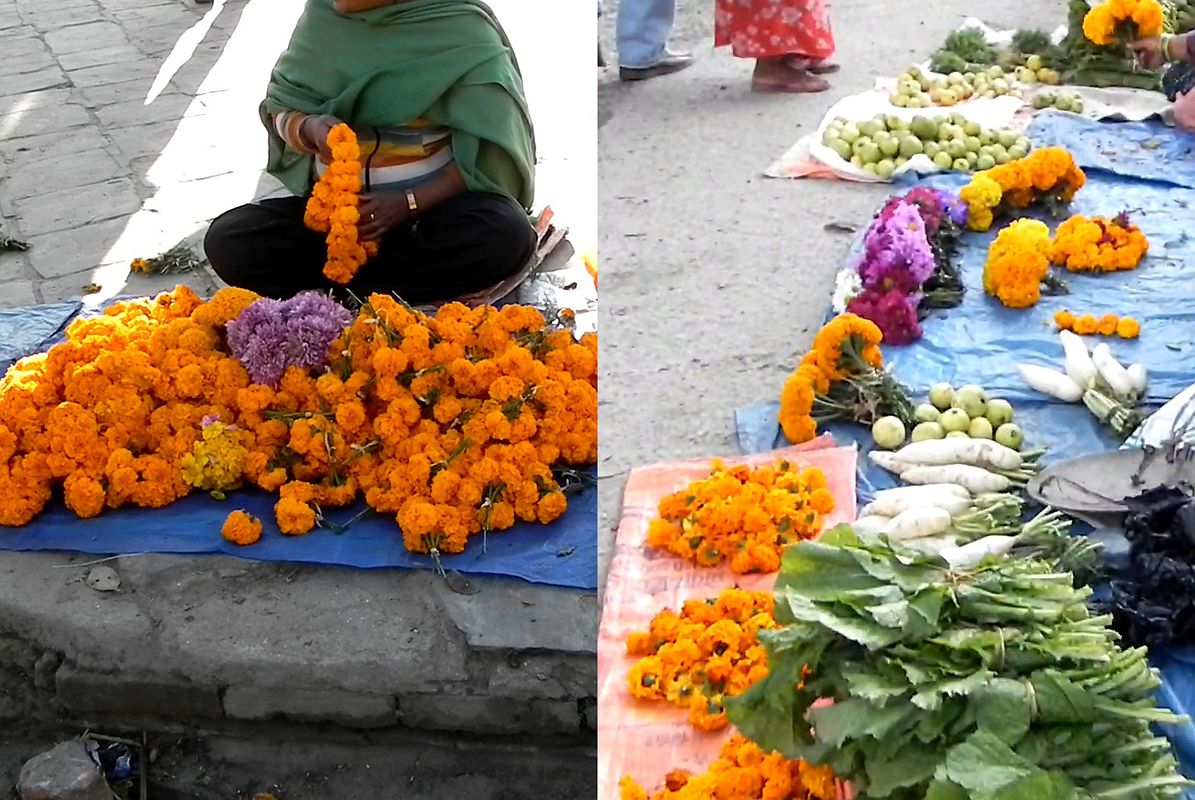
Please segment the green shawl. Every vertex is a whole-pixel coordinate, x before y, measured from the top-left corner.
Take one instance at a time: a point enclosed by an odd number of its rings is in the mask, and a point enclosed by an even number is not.
[[[358,129],[402,126],[418,118],[451,129],[454,157],[469,191],[501,192],[528,210],[533,202],[535,155],[534,136],[517,61],[503,30],[490,8],[478,0],[414,0],[347,16],[335,11],[332,0],[309,0],[287,48],[275,66],[260,112],[270,135],[267,171],[298,196],[309,192],[313,158],[287,147],[270,122],[271,115],[284,111],[332,115]]]

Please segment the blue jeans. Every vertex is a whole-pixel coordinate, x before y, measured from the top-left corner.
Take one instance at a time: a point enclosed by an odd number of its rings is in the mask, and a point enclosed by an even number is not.
[[[668,39],[672,32],[676,11],[676,0],[620,0],[617,13],[617,45],[619,66],[629,68],[643,68],[655,65],[663,57]]]

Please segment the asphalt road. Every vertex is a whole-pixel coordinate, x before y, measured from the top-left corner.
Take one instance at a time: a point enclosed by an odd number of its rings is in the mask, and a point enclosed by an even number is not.
[[[806,348],[829,300],[834,275],[850,237],[825,230],[828,222],[864,223],[885,194],[882,188],[817,181],[776,180],[763,177],[762,171],[823,116],[836,99],[870,88],[876,75],[894,75],[923,58],[966,17],[975,16],[998,28],[1052,28],[1064,20],[1064,3],[1019,1],[990,6],[980,0],[902,0],[882,4],[869,0],[838,0],[830,5],[842,69],[829,93],[803,96],[753,95],[749,90],[750,63],[712,49],[713,2],[681,2],[674,41],[696,52],[698,63],[687,71],[639,84],[621,84],[611,68],[599,81],[599,120],[601,297],[600,482],[599,529],[603,583],[626,472],[637,465],[673,459],[735,454],[734,408],[775,398],[797,355]],[[614,2],[608,2],[602,28],[607,60],[613,62]]]

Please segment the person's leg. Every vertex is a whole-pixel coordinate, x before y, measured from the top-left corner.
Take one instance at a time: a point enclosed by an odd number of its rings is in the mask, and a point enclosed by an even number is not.
[[[674,25],[676,9],[676,0],[620,0],[617,12],[616,36],[620,77],[625,80],[641,80],[678,71],[687,67],[693,62],[690,54],[669,52],[667,44]]]
[[[451,198],[424,212],[414,222],[389,233],[382,239],[378,255],[363,266],[351,286],[355,293],[394,292],[411,303],[445,300],[487,288],[518,272],[535,253],[536,234],[525,213],[503,196],[484,193],[465,193]]]
[[[204,251],[214,270],[221,279],[230,285],[249,289],[263,296],[286,298],[304,290],[329,288],[330,284],[322,273],[326,258],[325,236],[307,228],[303,221],[306,199],[298,197],[285,197],[266,200],[232,209],[214,220],[205,236]]]

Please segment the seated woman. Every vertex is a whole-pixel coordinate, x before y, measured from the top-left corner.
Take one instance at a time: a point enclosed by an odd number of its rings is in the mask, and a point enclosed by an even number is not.
[[[305,198],[330,161],[327,133],[342,120],[357,132],[363,165],[359,235],[379,243],[379,252],[362,266],[348,288],[360,296],[373,292],[395,292],[410,303],[443,300],[488,288],[517,273],[533,255],[537,239],[527,213],[533,198],[535,143],[518,65],[505,34],[490,9],[478,0],[309,0],[288,47],[274,68],[260,115],[270,134],[268,170],[296,196],[265,200],[230,210],[211,223],[204,245],[209,262],[225,283],[282,299],[304,290],[335,288],[322,273],[326,258],[325,236],[304,226]]]

